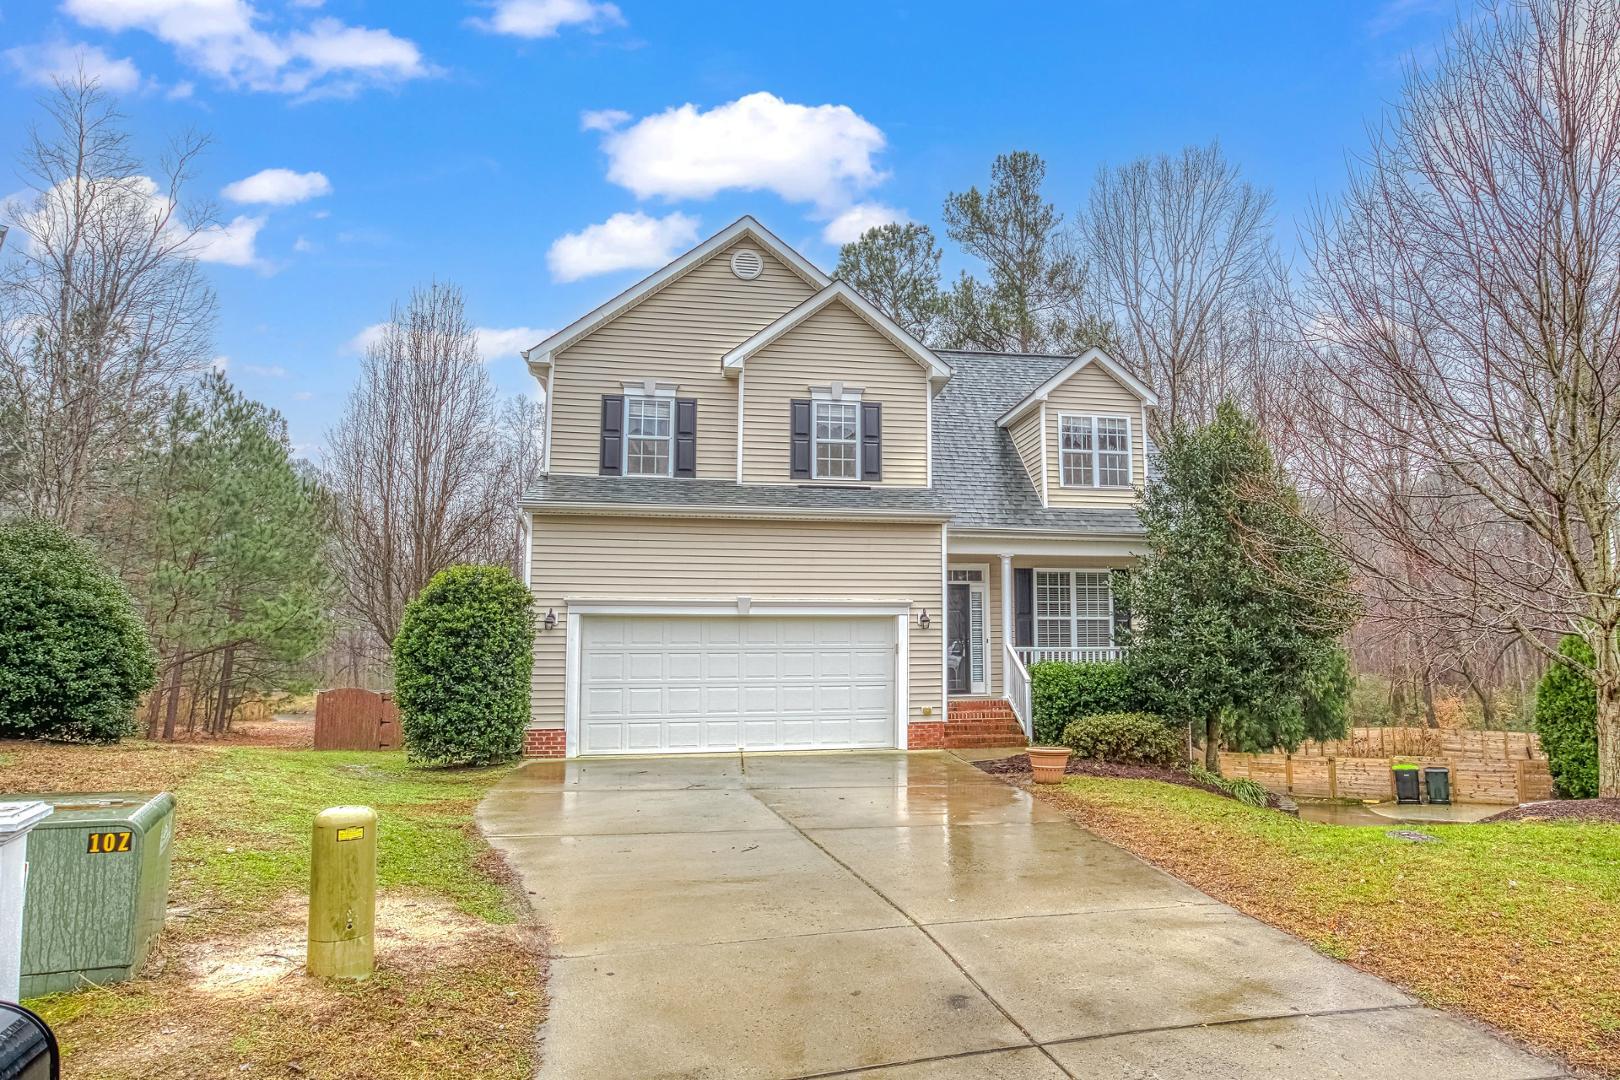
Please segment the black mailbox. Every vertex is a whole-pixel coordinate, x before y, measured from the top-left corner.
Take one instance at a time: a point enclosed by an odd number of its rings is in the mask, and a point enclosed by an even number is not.
[[[16,1004],[0,1002],[0,1076],[12,1080],[60,1080],[60,1054],[54,1035],[44,1021],[31,1011]]]

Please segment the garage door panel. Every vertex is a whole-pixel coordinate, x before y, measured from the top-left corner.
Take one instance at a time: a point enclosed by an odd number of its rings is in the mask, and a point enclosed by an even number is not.
[[[886,618],[587,617],[583,621],[581,711],[582,748],[584,753],[879,747],[895,746],[895,681],[899,669],[894,646],[894,621]]]

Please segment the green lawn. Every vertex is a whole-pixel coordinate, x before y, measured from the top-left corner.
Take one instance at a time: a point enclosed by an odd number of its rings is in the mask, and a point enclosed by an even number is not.
[[[1432,843],[1411,843],[1391,836],[1400,826],[1343,826],[1306,822],[1189,788],[1149,781],[1072,778],[1041,795],[1064,807],[1083,823],[1242,910],[1294,933],[1326,952],[1402,984],[1434,1004],[1463,1010],[1584,1065],[1620,1075],[1620,826],[1555,823],[1411,826],[1438,839]]]
[[[238,1075],[529,1077],[535,1066],[534,1034],[545,1009],[534,929],[523,922],[524,906],[472,822],[473,808],[506,769],[426,770],[408,767],[402,753],[355,753],[249,747],[161,748],[133,741],[116,749],[8,743],[24,787],[119,789],[131,773],[176,791],[180,812],[169,901],[184,917],[171,918],[158,953],[143,977],[125,984],[39,999],[35,1004],[56,1029],[68,1056],[67,1075],[119,1078]],[[314,814],[327,806],[357,803],[379,812],[379,956],[377,977],[357,985],[307,979],[293,960],[302,942],[310,831]],[[279,960],[268,978],[219,984],[212,973]]]

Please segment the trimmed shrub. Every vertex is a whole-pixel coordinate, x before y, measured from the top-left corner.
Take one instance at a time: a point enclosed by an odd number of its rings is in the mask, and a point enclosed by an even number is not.
[[[486,765],[516,758],[521,753],[524,729],[528,723],[533,631],[530,593],[508,570],[501,567],[465,565],[441,570],[407,607],[393,647],[396,695],[406,749],[412,761],[430,765]]]
[[[1114,712],[1085,716],[1066,725],[1061,736],[1061,745],[1070,747],[1078,757],[1099,759],[1110,762],[1134,764],[1172,765],[1185,760],[1185,744],[1182,729],[1171,727],[1158,715],[1136,712]]]
[[[144,627],[127,590],[88,546],[52,524],[34,519],[0,525],[0,737],[49,739],[78,742],[113,742],[135,732],[134,712],[142,694],[155,684],[156,661]]]
[[[1135,705],[1126,666],[1116,662],[1069,662],[1049,661],[1035,664],[1030,669],[1034,741],[1039,745],[1057,745],[1067,725],[1079,718],[1095,714],[1128,711]]]
[[[1565,798],[1592,798],[1598,794],[1598,780],[1595,685],[1584,671],[1566,662],[1551,666],[1538,684],[1535,709],[1536,728],[1549,761],[1549,769],[1558,792]],[[1560,654],[1577,663],[1591,664],[1595,659],[1590,645],[1578,635],[1569,635],[1560,644]]]

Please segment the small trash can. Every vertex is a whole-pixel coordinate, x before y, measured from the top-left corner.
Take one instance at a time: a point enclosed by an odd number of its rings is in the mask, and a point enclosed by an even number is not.
[[[23,922],[20,990],[22,999],[74,989],[86,983],[109,983],[131,978],[143,964],[165,919],[176,802],[171,794],[170,793],[53,793],[27,796],[52,805],[54,812],[35,827],[29,841],[29,866]]]
[[[1420,772],[1416,765],[1406,768],[1396,767],[1392,770],[1395,783],[1396,800],[1398,804],[1416,804],[1421,802]]]
[[[1426,789],[1427,801],[1432,804],[1451,804],[1451,798],[1449,776],[1449,769],[1445,767],[1426,767],[1423,771]]]

